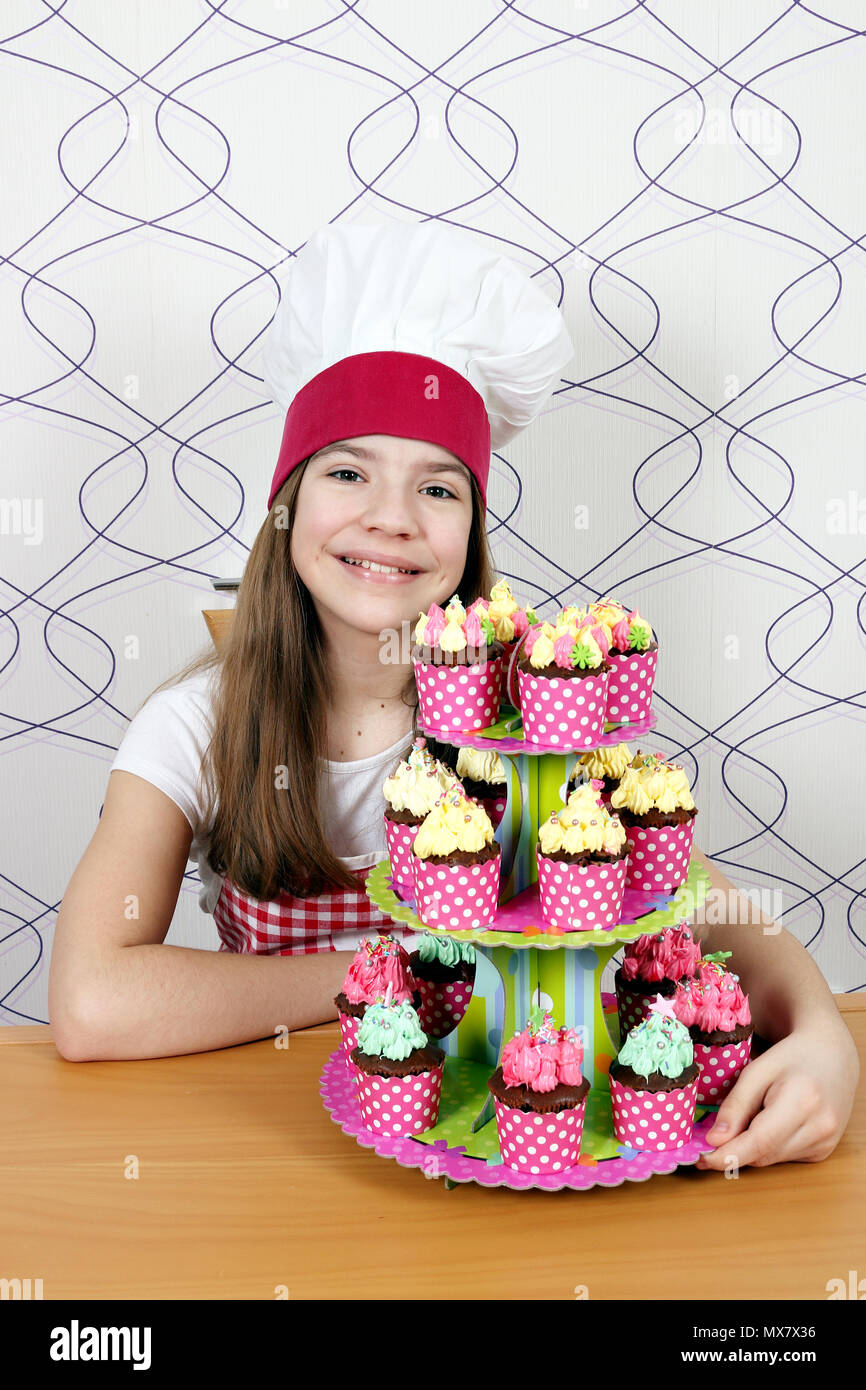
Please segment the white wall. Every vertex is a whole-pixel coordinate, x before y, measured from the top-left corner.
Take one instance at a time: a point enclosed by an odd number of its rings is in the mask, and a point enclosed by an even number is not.
[[[0,1023],[43,1021],[56,906],[96,824],[109,766],[127,720],[147,693],[207,641],[200,609],[219,606],[210,577],[239,575],[264,513],[282,422],[261,387],[260,338],[276,306],[279,269],[323,221],[438,216],[495,237],[563,306],[579,352],[548,413],[495,462],[489,509],[499,567],[541,611],[610,591],[641,607],[661,635],[655,746],[686,759],[700,809],[697,839],[740,884],[779,890],[781,920],[809,946],[834,990],[865,988],[864,840],[859,790],[864,748],[864,320],[863,186],[858,172],[864,122],[862,8],[853,0],[818,0],[808,9],[778,0],[654,0],[522,0],[519,13],[494,0],[366,0],[349,11],[339,0],[230,0],[218,14],[205,0],[118,4],[72,0],[55,16],[33,2],[7,0],[1,41],[3,210],[0,639],[2,786]],[[185,884],[169,940],[216,946],[214,923],[199,912],[193,876]]]

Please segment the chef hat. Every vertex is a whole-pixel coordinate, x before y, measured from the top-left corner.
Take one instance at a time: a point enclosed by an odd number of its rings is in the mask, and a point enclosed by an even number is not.
[[[470,469],[485,500],[491,450],[509,441],[539,414],[574,352],[561,312],[528,275],[487,239],[433,220],[420,224],[328,225],[314,233],[291,264],[263,353],[265,379],[274,399],[287,410],[281,448],[268,499],[269,508],[291,469],[329,443],[369,434],[386,434],[434,442],[450,450]]]

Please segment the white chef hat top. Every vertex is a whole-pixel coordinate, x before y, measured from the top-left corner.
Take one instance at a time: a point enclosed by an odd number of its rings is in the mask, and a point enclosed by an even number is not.
[[[263,352],[265,382],[288,415],[268,506],[292,468],[328,443],[368,433],[389,433],[441,442],[465,462],[485,490],[490,447],[499,448],[527,426],[544,407],[574,350],[560,310],[521,267],[502,254],[494,240],[434,220],[423,223],[341,224],[324,226],[314,233],[291,264]],[[433,409],[417,400],[413,368],[429,383],[431,362],[452,370],[438,386]]]

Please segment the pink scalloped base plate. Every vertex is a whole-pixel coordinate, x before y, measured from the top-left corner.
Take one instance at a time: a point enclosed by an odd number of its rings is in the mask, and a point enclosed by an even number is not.
[[[444,1177],[447,1185],[464,1182],[475,1182],[484,1186],[520,1189],[539,1188],[543,1190],[584,1189],[596,1186],[612,1187],[627,1181],[644,1181],[654,1175],[672,1173],[677,1167],[693,1165],[702,1153],[712,1152],[713,1147],[704,1136],[716,1117],[713,1112],[695,1123],[691,1141],[681,1148],[657,1152],[626,1150],[624,1156],[585,1164],[581,1162],[559,1174],[533,1175],[510,1168],[502,1163],[467,1157],[462,1146],[450,1147],[442,1140],[427,1144],[411,1137],[386,1138],[375,1134],[362,1124],[354,1079],[349,1073],[342,1050],[338,1048],[328,1059],[320,1080],[320,1092],[332,1119],[361,1146],[371,1148],[381,1157],[394,1158],[401,1166],[422,1168],[426,1177]]]

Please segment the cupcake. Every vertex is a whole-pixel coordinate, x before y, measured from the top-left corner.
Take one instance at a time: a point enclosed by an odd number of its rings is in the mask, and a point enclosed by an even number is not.
[[[540,907],[546,926],[564,931],[589,930],[610,927],[619,924],[626,877],[628,851],[625,831],[619,819],[601,804],[597,780],[578,785],[571,794],[565,807],[540,825],[536,850]]]
[[[436,734],[484,728],[497,721],[502,680],[502,646],[496,640],[493,626],[486,612],[485,600],[479,599],[466,610],[455,594],[444,610],[434,603],[427,614],[421,614],[415,628],[412,658],[418,692],[420,721],[428,732]]]
[[[456,774],[466,794],[482,803],[495,829],[500,825],[505,812],[508,788],[506,769],[500,756],[494,749],[481,751],[468,747],[461,747],[457,753]]]
[[[611,746],[601,747],[581,755],[571,772],[568,780],[567,789],[569,793],[583,776],[601,781],[600,795],[603,803],[608,803],[612,793],[617,787],[624,771],[632,760],[632,755],[627,743],[621,743]]]
[[[409,956],[402,944],[393,936],[384,934],[364,939],[355,954],[344,979],[341,990],[334,1000],[339,1012],[343,1044],[347,1057],[356,1044],[358,1025],[368,1006],[384,996],[390,987],[392,999],[397,1003],[419,1001],[409,965]]]
[[[622,775],[619,786],[611,795],[611,808],[619,812],[632,846],[626,887],[667,894],[673,893],[685,881],[688,873],[696,809],[682,765],[666,762],[662,753],[644,756],[639,751]]]
[[[728,971],[722,962],[731,952],[719,952],[701,957],[693,977],[681,980],[671,1000],[676,1016],[689,1030],[700,1071],[697,1102],[717,1106],[731,1088],[749,1060],[753,1030],[748,998],[741,989],[738,976]]]
[[[620,1038],[624,1039],[629,1031],[643,1020],[656,996],[672,997],[679,982],[694,975],[701,953],[700,941],[695,941],[688,925],[682,924],[655,934],[643,934],[626,947],[621,964],[614,977]]]
[[[530,1174],[549,1175],[572,1167],[578,1162],[589,1082],[582,1074],[583,1045],[577,1032],[566,1027],[556,1028],[551,1015],[536,1007],[526,1027],[504,1046],[501,1062],[487,1083],[493,1097],[501,1157],[506,1165]]]
[[[456,781],[454,774],[429,753],[423,736],[415,739],[407,759],[400,762],[394,773],[383,783],[383,793],[386,800],[385,819],[386,844],[391,866],[392,883],[401,897],[411,897],[414,890],[411,856],[411,850],[418,827],[432,808],[438,796]]]
[[[424,932],[420,938],[418,948],[409,955],[409,965],[420,999],[418,1010],[421,1027],[430,1038],[438,1039],[447,1035],[458,1025],[466,1011],[473,992],[476,965],[475,948],[470,944]]]
[[[412,852],[414,875],[416,912],[424,924],[444,931],[489,928],[497,911],[502,850],[494,838],[492,823],[482,805],[464,794],[461,788],[454,787],[442,795],[417,832]]]
[[[350,1058],[358,1071],[358,1094],[362,1123],[378,1135],[391,1137],[410,1136],[431,1129],[437,1124],[445,1057],[443,1050],[429,1041],[411,1004],[397,1001],[388,994],[384,1000],[370,1005],[358,1027],[358,1041]]]
[[[537,614],[530,608],[520,608],[513,596],[508,582],[504,579],[497,582],[491,590],[487,613],[494,626],[496,639],[502,643],[504,649],[503,670],[503,695],[515,708],[519,708],[519,693],[516,655],[519,651],[522,638],[530,627],[538,623]]]
[[[614,1134],[618,1142],[631,1148],[654,1151],[683,1147],[691,1139],[697,1095],[699,1071],[688,1029],[674,1015],[672,1002],[659,996],[644,1020],[629,1032],[617,1057],[610,1065],[609,1074]]]
[[[527,742],[561,749],[596,747],[604,734],[608,667],[605,658],[607,637],[605,628],[578,618],[567,610],[552,623],[544,622],[528,629],[517,665],[524,738]]]
[[[652,695],[658,654],[658,647],[649,624],[636,610],[628,610],[616,600],[607,598],[591,605],[588,612],[597,621],[604,624],[611,634],[607,660],[611,668],[609,677],[606,718],[615,723],[635,723],[647,719],[651,712]]]

